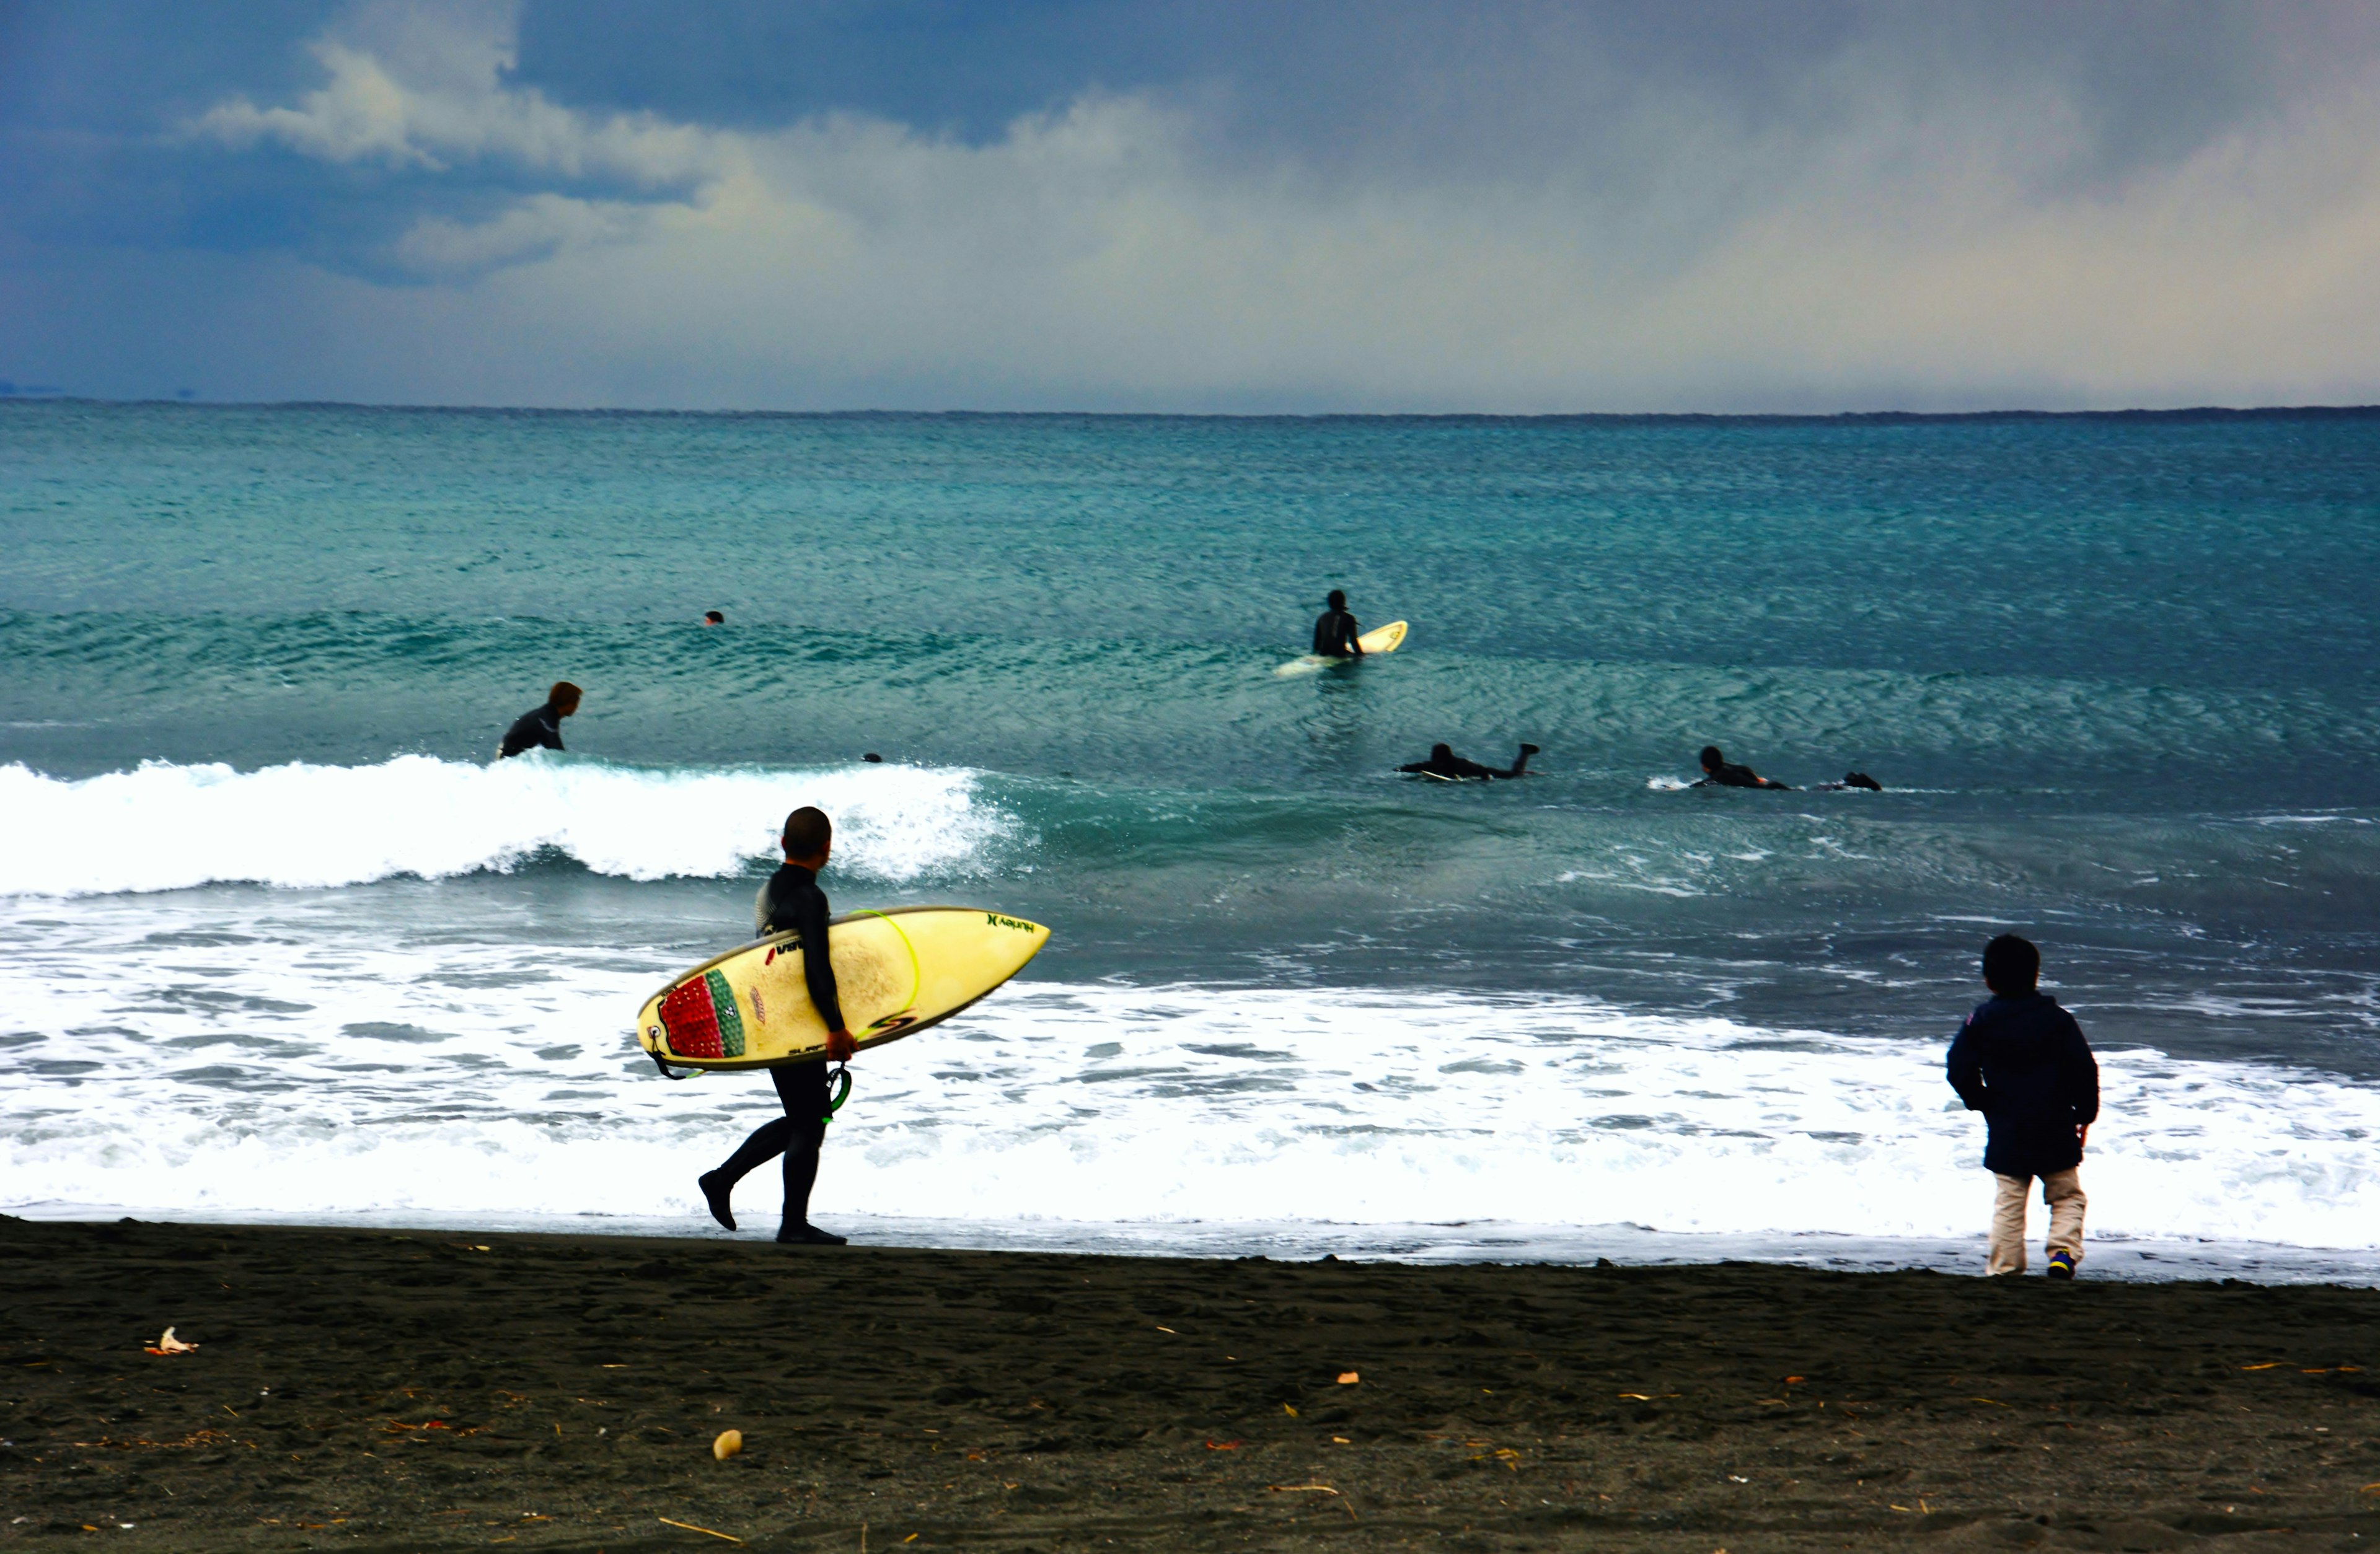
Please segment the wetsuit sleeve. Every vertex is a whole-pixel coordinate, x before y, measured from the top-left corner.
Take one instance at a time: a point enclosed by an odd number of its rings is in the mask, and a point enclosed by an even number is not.
[[[1973,1038],[1975,1015],[1971,1014],[1951,1044],[1947,1060],[1947,1076],[1969,1111],[1987,1111],[1990,1098],[1983,1081],[1979,1059]]]
[[[499,759],[513,757],[530,748],[542,747],[559,750],[564,748],[559,731],[559,718],[553,714],[549,704],[524,714],[508,728],[499,747]]]
[[[2071,1108],[2075,1123],[2087,1126],[2095,1121],[2099,1111],[2098,1073],[2095,1057],[2071,1014],[2059,1011],[2064,1026],[2061,1059],[2062,1083],[2066,1103]]]
[[[840,1008],[838,988],[828,953],[828,904],[823,892],[814,888],[801,892],[795,910],[793,926],[800,933],[806,985],[813,1005],[830,1031],[844,1028],[844,1019]]]

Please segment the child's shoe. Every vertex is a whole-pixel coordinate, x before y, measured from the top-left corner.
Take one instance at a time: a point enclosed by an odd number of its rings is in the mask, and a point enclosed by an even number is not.
[[[2052,1253],[2047,1259],[2046,1277],[2056,1280],[2070,1281],[2074,1278],[2079,1257],[2076,1253],[2061,1249]]]

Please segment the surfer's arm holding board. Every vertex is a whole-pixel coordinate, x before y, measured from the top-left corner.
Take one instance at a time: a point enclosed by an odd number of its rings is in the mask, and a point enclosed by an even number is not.
[[[827,899],[816,882],[818,873],[824,868],[832,846],[831,837],[796,857],[789,845],[785,861],[763,887],[756,903],[756,931],[762,935],[790,930],[798,934],[803,950],[803,973],[812,1005],[828,1029],[826,1057],[838,1062],[849,1059],[856,1050],[855,1039],[846,1028],[831,959],[827,953],[829,911]]]

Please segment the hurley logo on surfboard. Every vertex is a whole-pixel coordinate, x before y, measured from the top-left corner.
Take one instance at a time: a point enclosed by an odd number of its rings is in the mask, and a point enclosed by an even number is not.
[[[1036,925],[991,913],[986,913],[986,924],[1028,932],[1038,931]]]

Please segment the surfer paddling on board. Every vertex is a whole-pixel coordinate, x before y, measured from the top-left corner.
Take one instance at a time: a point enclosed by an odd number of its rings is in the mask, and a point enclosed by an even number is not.
[[[1355,618],[1348,611],[1344,590],[1333,589],[1328,595],[1326,611],[1317,621],[1314,630],[1312,652],[1318,657],[1364,657],[1366,653],[1360,640],[1360,627]]]
[[[1727,762],[1720,749],[1715,746],[1706,746],[1699,754],[1699,761],[1705,776],[1692,786],[1717,786],[1791,791],[1790,785],[1760,776],[1747,766]]]
[[[1525,769],[1531,757],[1539,753],[1539,747],[1532,744],[1521,744],[1515,762],[1508,769],[1494,769],[1455,755],[1449,745],[1441,743],[1433,746],[1427,760],[1402,765],[1397,770],[1402,772],[1450,781],[1507,779],[1516,779],[1525,775]]]
[[[563,751],[560,722],[579,709],[583,692],[574,684],[564,680],[552,686],[546,703],[522,715],[508,728],[500,745],[498,759],[508,759],[528,749],[541,747]]]
[[[829,1030],[825,1058],[769,1069],[786,1114],[757,1128],[722,1166],[698,1179],[710,1215],[728,1230],[737,1229],[729,1200],[737,1181],[782,1153],[784,1191],[783,1217],[776,1241],[788,1244],[842,1245],[847,1240],[809,1224],[807,1214],[831,1107],[827,1062],[849,1060],[856,1046],[844,1022],[834,974],[827,953],[829,904],[816,880],[832,852],[832,823],[822,810],[805,806],[788,816],[781,837],[785,861],[763,886],[754,905],[757,935],[792,930],[799,935],[806,985],[811,1003]]]

